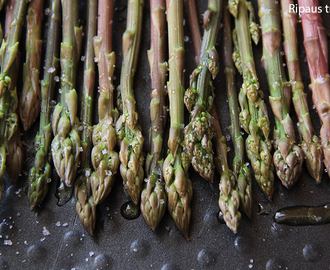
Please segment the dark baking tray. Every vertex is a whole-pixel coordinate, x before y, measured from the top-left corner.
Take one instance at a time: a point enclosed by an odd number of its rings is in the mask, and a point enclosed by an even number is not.
[[[121,177],[117,174],[117,180],[111,193],[97,208],[97,221],[95,237],[91,237],[85,231],[77,218],[74,197],[60,208],[55,196],[58,179],[54,173],[48,196],[42,206],[36,211],[30,212],[27,195],[27,173],[33,162],[33,142],[38,126],[37,122],[30,131],[22,134],[25,152],[25,162],[22,176],[15,184],[6,178],[4,194],[0,206],[0,269],[164,269],[326,269],[330,267],[329,225],[297,227],[275,224],[272,217],[278,208],[294,205],[320,205],[329,201],[330,187],[329,177],[325,173],[322,182],[319,186],[312,180],[305,167],[297,184],[289,190],[282,186],[276,177],[275,182],[275,193],[272,203],[267,202],[254,180],[253,185],[253,214],[251,220],[243,215],[237,235],[233,233],[223,224],[217,221],[219,188],[219,174],[216,173],[213,184],[204,180],[190,169],[190,175],[194,189],[190,235],[190,241],[185,241],[167,212],[155,232],[150,229],[141,215],[136,220],[125,220],[120,213],[121,206],[129,200],[123,189]],[[149,65],[147,59],[147,51],[150,45],[150,30],[149,1],[145,1],[142,40],[137,71],[135,77],[134,85],[137,107],[145,138],[145,153],[149,148],[148,139],[150,91]],[[117,0],[114,22],[114,49],[117,56],[115,76],[115,86],[119,84],[121,61],[121,38],[126,26],[126,1]],[[225,94],[223,65],[215,81],[216,95],[216,102],[224,135],[229,138],[229,126],[230,122],[227,99]],[[320,126],[320,122],[311,100],[311,93],[308,89],[309,77],[307,63],[302,41],[302,29],[298,25],[300,58],[304,81],[314,126],[318,133]],[[187,19],[185,23],[186,48],[186,87],[190,73],[194,67],[194,53]],[[269,94],[265,73],[260,63],[262,49],[261,42],[253,49],[261,88],[264,92],[266,101]],[[202,14],[208,3],[204,0],[197,3],[198,13]],[[323,13],[325,27],[330,27],[330,15]],[[85,13],[86,1],[81,1],[80,5],[82,17]],[[78,90],[81,88],[81,71],[78,75]],[[241,78],[237,75],[237,90],[241,84]],[[257,0],[252,2],[257,12]],[[229,151],[229,159],[233,158],[233,151]],[[220,36],[218,50],[221,58]],[[227,145],[233,149],[229,140]],[[83,16],[80,22],[85,23]]]

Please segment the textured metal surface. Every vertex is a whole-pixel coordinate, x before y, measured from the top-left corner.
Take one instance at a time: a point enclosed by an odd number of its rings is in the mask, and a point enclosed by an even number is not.
[[[0,203],[0,269],[173,269],[326,269],[330,267],[329,246],[330,225],[295,227],[274,224],[273,217],[275,211],[280,208],[292,205],[319,205],[329,201],[330,183],[328,176],[324,175],[322,183],[318,185],[314,183],[305,168],[297,184],[289,190],[282,186],[276,177],[275,184],[275,195],[272,203],[268,203],[254,180],[253,191],[254,199],[252,220],[243,215],[238,233],[234,234],[224,225],[217,222],[219,174],[216,174],[214,184],[209,183],[202,179],[191,169],[190,173],[194,190],[190,236],[189,242],[184,239],[167,212],[155,232],[150,229],[141,216],[134,220],[125,220],[120,213],[120,206],[129,200],[123,189],[122,181],[119,175],[111,194],[97,207],[97,221],[95,237],[91,237],[85,232],[76,215],[74,197],[62,207],[56,206],[57,200],[54,196],[58,179],[55,174],[50,185],[50,191],[43,205],[35,212],[30,212],[26,193],[27,181],[27,173],[31,166],[33,154],[33,140],[38,127],[36,123],[30,132],[23,134],[26,158],[22,177],[14,184],[6,179],[3,197]],[[146,53],[149,48],[150,29],[149,3],[145,0],[143,34],[140,54],[134,87],[138,110],[146,140],[145,153],[149,148],[148,141],[150,89],[149,67]],[[126,25],[126,16],[125,1],[116,1],[114,32],[114,46],[117,56],[115,86],[119,84],[121,60],[121,38]],[[224,134],[229,138],[229,115],[224,86],[223,67],[216,81],[216,102]],[[186,20],[185,30],[186,40],[186,87],[190,73],[194,67],[193,58],[194,53]],[[268,100],[268,88],[264,71],[260,64],[261,42],[254,50],[261,88]],[[307,63],[301,37],[301,25],[299,25],[301,67],[306,88],[309,82]],[[320,125],[316,111],[312,110],[313,123],[318,132]],[[206,6],[206,0],[198,1],[198,10],[201,14]],[[330,25],[330,14],[322,14],[326,26]],[[309,107],[313,108],[309,89]],[[237,89],[242,81],[237,75]],[[81,5],[82,15],[85,6],[83,0]],[[233,151],[229,151],[229,157],[233,158]],[[254,7],[257,8],[257,1],[253,1]],[[82,81],[79,74],[78,83]]]

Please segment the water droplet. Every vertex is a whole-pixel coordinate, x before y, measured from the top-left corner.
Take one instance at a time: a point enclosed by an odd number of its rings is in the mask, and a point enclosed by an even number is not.
[[[283,225],[279,224],[278,224],[274,222],[271,226],[271,231],[274,236],[277,237],[281,238],[287,235],[287,231],[286,229]]]
[[[98,254],[100,255],[97,255],[94,259],[93,263],[94,269],[107,269],[109,265],[109,258],[103,254]]]
[[[85,61],[86,56],[85,58],[85,56],[81,56],[81,61]]]
[[[316,261],[320,256],[320,255],[318,251],[316,246],[310,244],[306,244],[304,248],[303,249],[303,255],[305,259],[305,260],[310,261]]]
[[[80,241],[80,234],[76,231],[71,231],[67,232],[64,236],[64,240],[63,238],[65,244],[70,245],[76,246]]]
[[[60,227],[61,225],[60,221],[56,222],[55,225],[56,227]]]
[[[92,257],[96,254],[92,251],[90,251],[89,254],[90,257]]]
[[[54,78],[55,82],[59,82],[60,81],[59,76],[54,76]]]
[[[131,201],[129,201],[125,203],[121,206],[121,213],[122,217],[126,219],[131,220],[138,218],[140,214],[140,207],[136,205]]]
[[[131,244],[130,249],[131,254],[136,255],[134,254],[139,255],[139,258],[145,257],[146,256],[148,252],[148,247],[149,249],[147,242],[139,240],[136,240]]]
[[[27,254],[28,256],[31,261],[37,261],[44,259],[46,254],[46,250],[40,245],[42,244],[36,244],[38,245],[33,245],[28,248],[27,250]]]
[[[211,263],[215,261],[215,260],[212,255],[208,250],[202,249],[204,250],[201,250],[198,254],[197,258],[198,262],[201,266],[206,266],[211,264]]]
[[[168,263],[170,264],[164,264],[161,269],[162,270],[178,270],[178,267],[176,265],[172,264]]]
[[[268,261],[266,264],[266,270],[272,270],[281,269],[285,269],[285,267],[283,267],[283,265],[282,261],[278,259],[273,258],[269,260]]]
[[[271,210],[271,208],[270,204],[264,203],[259,203],[259,210],[258,215],[269,215]]]
[[[50,9],[48,8],[47,7],[44,11],[45,16],[48,16],[50,13]]]
[[[217,218],[218,222],[222,223],[220,224],[225,224],[225,221],[224,220],[222,211],[219,211],[217,215]]]
[[[236,250],[242,252],[246,251],[248,246],[247,247],[246,241],[243,237],[239,236],[237,236],[234,241],[234,246]]]
[[[189,40],[189,36],[184,36],[184,42],[188,42]]]

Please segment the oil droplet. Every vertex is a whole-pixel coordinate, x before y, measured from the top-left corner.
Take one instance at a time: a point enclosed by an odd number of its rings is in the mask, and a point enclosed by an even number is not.
[[[121,213],[122,217],[126,219],[131,220],[138,218],[140,214],[140,207],[136,205],[131,201],[129,201],[125,203],[121,206]]]

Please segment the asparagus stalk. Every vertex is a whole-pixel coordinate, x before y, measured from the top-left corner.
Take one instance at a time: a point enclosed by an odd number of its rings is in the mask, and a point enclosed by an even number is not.
[[[40,96],[39,73],[41,61],[42,42],[41,37],[41,32],[43,16],[43,0],[32,0],[29,4],[26,18],[27,22],[26,47],[26,61],[23,67],[23,76],[24,80],[23,84],[23,88],[19,103],[19,111],[21,120],[23,124],[24,130],[28,130],[34,122],[40,111]]]
[[[5,5],[7,1],[8,0],[0,0],[0,12]]]
[[[221,11],[220,1],[213,0],[209,2],[207,11],[204,14],[204,21],[205,31],[202,43],[200,62],[198,66],[193,72],[190,77],[190,86],[186,91],[184,100],[187,108],[190,112],[190,122],[185,129],[185,144],[188,152],[188,156],[195,170],[204,178],[213,182],[214,170],[214,164],[213,160],[214,156],[212,145],[213,131],[213,119],[210,114],[213,101],[213,85],[211,79],[211,74],[213,78],[217,75],[219,68],[217,50],[216,52],[215,45],[220,25]]]
[[[310,75],[311,83],[309,86],[312,92],[313,100],[319,116],[322,122],[322,126],[320,131],[320,135],[323,148],[324,158],[324,163],[329,176],[330,174],[330,120],[329,116],[330,104],[330,81],[328,67],[328,53],[326,29],[322,26],[322,17],[318,14],[302,13],[302,22],[304,38],[304,45],[306,52]],[[299,0],[298,2],[301,7],[306,9],[308,7],[312,9],[319,6],[319,1],[315,0]]]
[[[81,149],[81,143],[79,135],[77,131],[78,127],[78,118],[76,117],[78,104],[77,103],[77,93],[75,89],[75,84],[77,65],[80,53],[82,28],[78,26],[78,0],[66,1],[62,0],[62,18],[63,30],[61,48],[61,91],[62,91],[60,103],[56,105],[52,118],[52,125],[54,136],[51,147],[54,164],[57,172],[61,179],[61,186],[64,182],[66,186],[71,187],[75,178],[76,173],[78,166]]]
[[[185,4],[186,6],[189,24],[195,52],[195,57],[196,65],[198,65],[200,61],[201,47],[202,40],[200,30],[199,23],[196,6],[195,0],[185,0]]]
[[[114,0],[103,0],[99,1],[98,14],[99,12],[98,26],[98,35],[94,40],[94,50],[98,64],[99,74],[99,90],[100,94],[98,102],[99,122],[93,129],[93,140],[94,146],[92,150],[92,163],[95,170],[92,175],[91,179],[92,191],[95,204],[99,204],[110,192],[114,183],[119,163],[118,153],[114,149],[117,141],[115,131],[115,122],[118,117],[118,112],[114,109],[113,92],[113,76],[115,64],[115,54],[112,50],[112,25],[114,5]]]
[[[223,56],[225,68],[226,81],[226,85],[231,121],[231,135],[235,153],[235,156],[233,162],[233,170],[238,185],[237,189],[240,199],[240,206],[247,216],[251,218],[252,212],[252,179],[250,170],[245,162],[245,150],[244,140],[241,134],[239,115],[239,107],[237,99],[237,94],[235,84],[235,72],[232,57],[232,47],[231,26],[230,15],[227,6],[224,10],[223,27]]]
[[[11,26],[10,26],[8,34],[6,33],[7,39],[2,43],[1,48],[1,58],[2,58],[1,62],[0,85],[0,98],[11,88],[10,83],[11,85],[11,78],[9,75],[12,66],[16,58],[18,51],[20,37],[22,28],[24,24],[25,14],[28,1],[26,0],[19,0],[15,2],[13,13],[13,20],[9,22]]]
[[[299,65],[297,33],[297,14],[295,13],[289,12],[289,6],[293,4],[293,0],[281,0],[283,29],[284,35],[284,48],[289,77],[293,95],[292,99],[297,116],[299,121],[298,128],[302,138],[301,147],[305,155],[307,168],[309,172],[316,181],[318,183],[320,183],[323,175],[323,154],[320,139],[315,134],[309,113],[307,99],[307,95],[304,91],[304,86],[301,75]]]
[[[285,87],[285,74],[282,73],[283,67],[281,55],[281,40],[280,17],[278,4],[273,1],[265,0],[259,0],[259,15],[262,28],[263,44],[263,54],[262,61],[266,70],[270,93],[269,101],[275,116],[276,125],[274,135],[275,146],[276,150],[274,154],[274,162],[277,174],[283,185],[289,188],[295,184],[301,172],[304,154],[300,147],[296,145],[293,124],[289,114],[288,102]]]
[[[252,166],[256,180],[267,199],[271,202],[274,188],[274,179],[272,157],[271,152],[271,143],[268,137],[270,131],[267,108],[263,100],[263,93],[259,88],[259,84],[256,72],[252,48],[251,37],[256,45],[259,39],[258,25],[254,21],[254,11],[251,3],[244,0],[237,0],[233,1],[229,0],[228,7],[235,19],[235,27],[233,39],[236,48],[233,54],[233,59],[238,70],[243,76],[243,83],[239,95],[239,101],[241,109],[240,116],[240,121],[245,131],[249,134],[246,140],[246,148],[247,154]]]
[[[81,154],[81,163],[82,165],[80,175],[75,184],[76,211],[81,224],[92,237],[95,226],[96,216],[96,205],[93,198],[91,187],[91,160],[92,138],[92,111],[95,81],[95,67],[94,56],[93,39],[96,34],[97,18],[97,0],[89,0],[87,3],[87,24],[86,31],[87,35],[86,39],[83,88],[82,99],[81,116],[82,126],[81,143],[84,151]]]
[[[16,52],[6,76],[14,81],[9,80],[8,88],[0,100],[0,112],[1,116],[0,123],[0,200],[2,196],[2,191],[3,177],[6,171],[13,182],[17,179],[20,173],[22,166],[22,149],[19,137],[18,128],[18,117],[16,113],[18,102],[16,85],[17,87],[18,67],[18,57],[16,57],[18,50],[17,46]],[[1,68],[4,68],[6,50],[9,40],[12,40],[12,35],[14,35],[13,28],[17,29],[17,25],[13,22],[23,23],[20,14],[18,7],[19,3],[9,1],[6,16],[6,30],[5,28],[6,35],[0,50],[0,56],[2,65]]]
[[[191,212],[190,204],[193,193],[192,184],[188,176],[189,161],[183,147],[184,141],[183,127],[184,123],[184,105],[183,101],[184,95],[184,53],[183,30],[183,1],[166,0],[168,27],[169,67],[169,79],[167,86],[170,104],[170,131],[168,143],[169,151],[167,156],[164,162],[163,171],[168,199],[168,209],[177,226],[185,238],[189,240],[189,228]]]
[[[238,186],[237,179],[233,171],[229,169],[227,157],[227,151],[226,140],[222,133],[219,123],[219,120],[215,110],[215,106],[213,106],[211,113],[214,118],[215,144],[217,154],[217,158],[215,160],[217,169],[221,175],[219,186],[220,193],[219,200],[219,207],[223,214],[224,220],[229,228],[235,233],[237,233],[237,229],[239,225],[241,217],[241,213],[239,212],[240,200],[240,196],[238,190]]]
[[[140,199],[144,174],[143,167],[144,160],[142,151],[144,139],[142,135],[141,127],[138,123],[138,115],[136,109],[133,87],[133,80],[138,58],[138,54],[140,45],[142,22],[142,15],[144,2],[140,0],[128,0],[127,28],[123,36],[123,58],[121,74],[120,89],[123,109],[123,113],[118,120],[116,124],[116,132],[118,141],[120,145],[120,151],[119,156],[121,164],[120,167],[120,172],[124,182],[124,187],[134,203],[138,204]]]
[[[28,178],[29,185],[28,188],[28,196],[31,210],[35,209],[35,207],[41,204],[48,192],[48,183],[51,179],[51,167],[50,163],[51,157],[50,148],[52,133],[50,119],[51,110],[50,105],[54,95],[54,89],[56,83],[54,79],[58,70],[59,62],[58,56],[59,50],[59,36],[60,32],[61,10],[60,0],[52,0],[50,4],[50,11],[48,19],[48,28],[46,54],[46,59],[45,70],[41,84],[41,105],[39,129],[35,139],[35,153],[36,151],[34,165],[30,170]]]
[[[165,47],[166,43],[165,28],[166,28],[165,7],[165,0],[150,0],[151,32],[151,47],[148,53],[149,64],[152,83],[150,110],[151,125],[150,132],[150,141],[151,149],[146,159],[146,166],[147,182],[141,194],[141,211],[148,224],[154,231],[165,213],[167,200],[162,173],[163,169],[163,153],[162,149],[163,141],[163,134],[166,122],[167,108],[165,104],[166,93],[165,89],[167,68]]]

